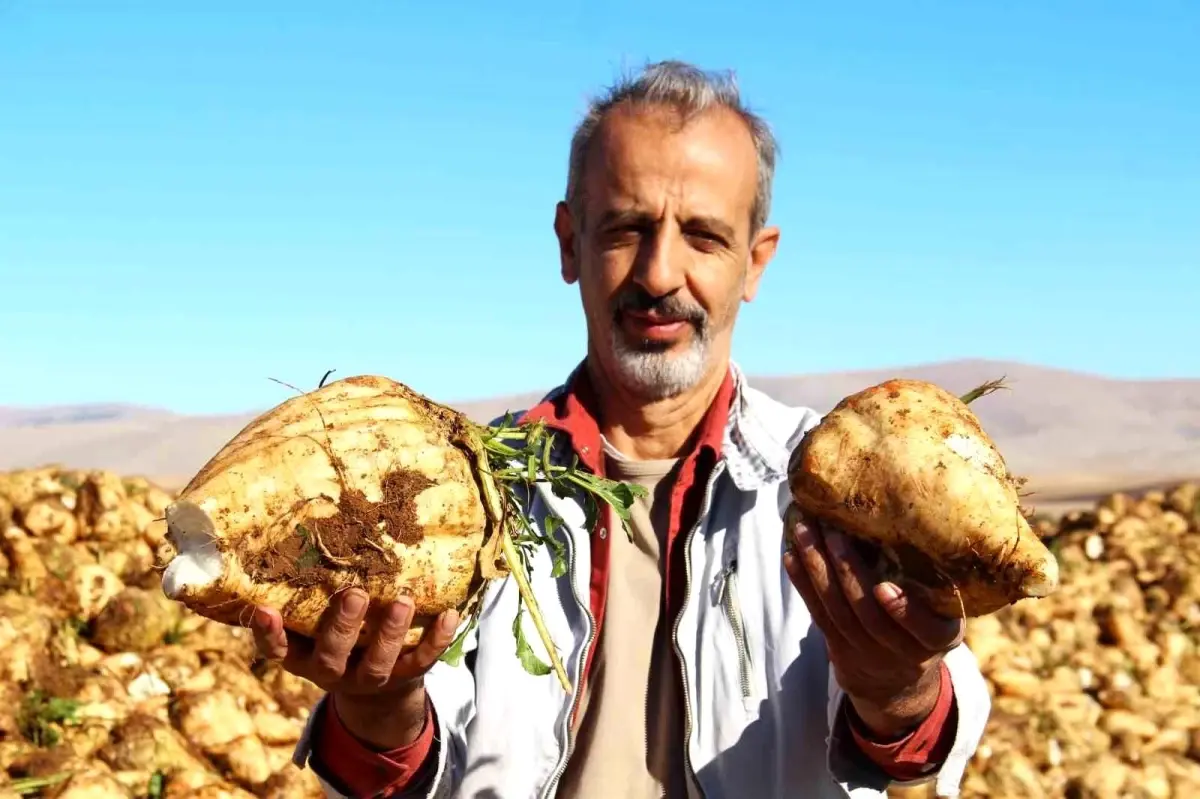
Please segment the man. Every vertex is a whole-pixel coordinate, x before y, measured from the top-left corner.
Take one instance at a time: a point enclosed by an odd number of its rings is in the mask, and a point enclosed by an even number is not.
[[[733,83],[676,61],[654,65],[595,104],[573,137],[566,194],[554,218],[564,280],[579,287],[588,333],[587,357],[563,385],[528,413],[559,430],[559,460],[575,456],[591,471],[643,485],[649,495],[634,508],[632,542],[610,514],[586,530],[579,502],[538,490],[529,501],[528,513],[561,515],[572,568],[555,580],[547,558],[535,565],[533,586],[575,691],[568,696],[553,677],[527,675],[515,658],[512,625],[518,596],[511,579],[490,587],[463,666],[436,662],[460,626],[456,613],[445,614],[416,649],[396,657],[413,613],[409,602],[386,608],[361,651],[350,652],[366,613],[364,593],[348,590],[333,601],[314,641],[284,634],[277,612],[260,607],[253,622],[260,651],[329,691],[314,713],[295,759],[320,775],[330,796],[611,797],[883,797],[887,785],[936,778],[939,794],[953,796],[991,708],[973,655],[961,643],[962,623],[938,617],[917,599],[872,578],[844,536],[814,520],[792,521],[785,475],[790,452],[819,415],[783,405],[748,387],[729,355],[739,305],[752,300],[779,241],[779,229],[767,225],[776,147],[765,124],[743,108]]]

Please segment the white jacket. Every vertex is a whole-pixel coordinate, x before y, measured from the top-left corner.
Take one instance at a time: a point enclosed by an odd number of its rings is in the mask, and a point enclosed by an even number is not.
[[[844,696],[832,675],[822,636],[782,567],[783,539],[782,513],[790,500],[785,477],[789,454],[804,432],[820,421],[814,410],[785,406],[749,386],[734,365],[735,392],[721,457],[709,477],[697,523],[687,534],[687,594],[674,636],[684,671],[690,799],[885,799],[888,778],[863,760],[852,739],[833,736],[830,730]],[[512,579],[493,583],[485,595],[481,616],[467,648],[477,648],[474,670],[438,662],[425,679],[438,724],[431,756],[438,758],[437,777],[425,798],[517,799],[553,797],[568,757],[568,720],[575,703],[553,676],[530,676],[515,658],[512,626],[518,593]],[[562,578],[552,579],[549,553],[541,551],[534,561],[532,587],[575,687],[593,628],[589,605],[590,546],[581,506],[539,489],[527,511],[537,518],[549,507],[567,523],[570,570]],[[973,654],[962,644],[945,657],[954,687],[958,717],[955,743],[940,771],[921,780],[935,779],[938,796],[957,797],[962,775],[981,738],[990,710],[990,697]],[[307,729],[295,751],[295,762],[303,767],[311,747]],[[528,614],[523,615],[526,637],[545,660]],[[344,797],[322,781],[328,797]]]

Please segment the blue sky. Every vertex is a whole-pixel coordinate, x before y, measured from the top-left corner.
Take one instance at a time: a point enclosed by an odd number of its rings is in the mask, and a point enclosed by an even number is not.
[[[784,235],[757,302],[743,308],[734,354],[751,373],[791,373],[897,365],[961,357],[1008,358],[1129,377],[1200,376],[1200,4],[1193,2],[1049,2],[639,3],[185,2],[0,1],[0,405],[122,400],[206,413],[262,407],[288,396],[269,376],[311,387],[325,371],[384,373],[446,401],[552,386],[577,361],[585,344],[577,292],[560,281],[550,220],[564,186],[568,138],[588,96],[623,70],[669,56],[736,71],[750,103],[769,118],[782,144],[773,217]]]

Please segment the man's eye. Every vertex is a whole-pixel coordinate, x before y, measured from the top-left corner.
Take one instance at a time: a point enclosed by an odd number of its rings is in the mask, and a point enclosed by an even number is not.
[[[637,237],[642,233],[642,229],[635,225],[627,225],[610,228],[606,231],[606,235],[610,240],[619,241],[627,241]]]
[[[724,242],[721,237],[709,231],[699,230],[694,231],[689,231],[685,234],[698,244],[709,248],[714,247],[724,246]]]

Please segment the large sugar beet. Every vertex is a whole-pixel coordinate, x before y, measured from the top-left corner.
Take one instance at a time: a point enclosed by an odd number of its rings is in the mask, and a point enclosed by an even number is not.
[[[167,539],[172,548],[163,575],[163,592],[200,614],[227,624],[246,623],[253,605],[279,608],[286,628],[311,636],[332,595],[353,585],[366,589],[374,607],[406,595],[414,600],[416,614],[405,645],[414,646],[433,619],[447,608],[469,613],[486,581],[512,573],[561,683],[568,683],[527,583],[524,547],[542,544],[562,550],[552,532],[532,529],[512,486],[550,481],[558,492],[582,491],[588,502],[605,501],[627,519],[635,489],[551,462],[552,436],[540,422],[486,428],[386,377],[360,376],[338,381],[290,399],[252,421],[208,462],[166,510]],[[518,654],[530,670],[540,671],[522,636],[517,636]]]
[[[1000,453],[965,402],[935,385],[915,380],[891,380],[845,398],[804,437],[791,456],[789,482],[794,503],[804,514],[827,521],[881,549],[894,579],[925,594],[940,613],[956,617],[985,615],[1023,598],[1047,596],[1058,587],[1058,563],[1031,529],[1021,507],[1017,480],[1010,475]]]
[[[358,377],[332,383],[315,392],[288,400],[250,423],[204,466],[167,509],[168,539],[179,553],[165,566],[163,590],[198,613],[226,623],[246,622],[246,609],[257,603],[281,609],[287,628],[310,636],[334,591],[361,585],[378,604],[409,595],[416,607],[408,644],[416,644],[429,621],[448,608],[462,609],[481,578],[480,553],[491,524],[481,492],[476,462],[481,453],[464,418],[385,378]]]

